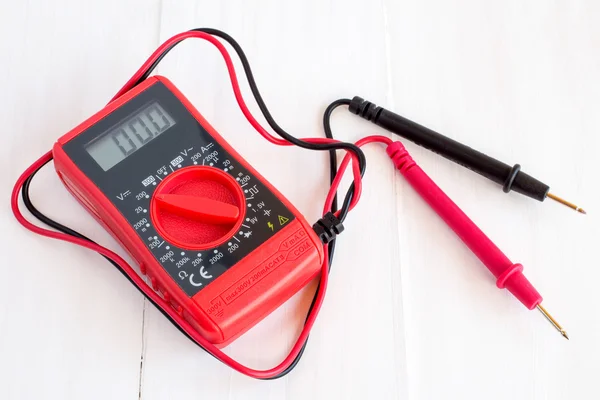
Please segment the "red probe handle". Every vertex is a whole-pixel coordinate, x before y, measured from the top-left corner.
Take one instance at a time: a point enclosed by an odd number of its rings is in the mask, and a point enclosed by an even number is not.
[[[401,142],[394,142],[387,147],[387,153],[396,167],[414,189],[459,237],[490,271],[497,279],[496,283],[498,288],[506,288],[522,303],[529,309],[533,309],[542,302],[542,297],[522,273],[523,268],[521,264],[513,264],[506,256],[481,230],[435,183],[414,161]]]

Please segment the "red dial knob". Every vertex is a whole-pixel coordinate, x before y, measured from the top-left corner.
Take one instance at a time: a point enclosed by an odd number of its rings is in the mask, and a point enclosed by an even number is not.
[[[243,220],[245,212],[245,200],[241,187],[230,175],[214,167],[202,166],[194,166],[180,169],[163,180],[157,187],[154,193],[150,204],[152,221],[160,234],[169,242],[178,247],[193,250],[202,250],[215,247],[221,244],[237,232]]]

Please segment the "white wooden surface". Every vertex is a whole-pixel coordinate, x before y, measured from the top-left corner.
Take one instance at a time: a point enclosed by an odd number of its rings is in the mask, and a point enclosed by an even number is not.
[[[105,0],[97,3],[74,0],[2,0],[0,7],[1,138],[2,248],[0,304],[0,399],[448,399],[591,399],[600,397],[600,311],[598,253],[600,233],[597,149],[600,125],[600,3],[593,1],[350,1],[346,0],[262,1]],[[335,98],[360,95],[508,162],[520,162],[526,171],[550,183],[554,191],[590,209],[586,218],[556,204],[538,203],[515,194],[505,195],[490,182],[409,143],[414,158],[513,260],[525,264],[526,273],[547,299],[544,303],[567,328],[572,340],[564,341],[537,312],[529,312],[506,293],[495,289],[492,277],[395,172],[381,148],[367,148],[368,165],[362,202],[347,220],[347,231],[340,239],[328,295],[301,365],[285,379],[266,382],[253,380],[228,370],[185,339],[102,258],[88,251],[31,234],[14,222],[7,201],[16,176],[66,131],[102,107],[159,43],[176,33],[197,26],[219,27],[239,40],[248,55],[265,99],[279,123],[297,136],[322,136],[320,121],[323,108]],[[318,216],[327,189],[326,155],[295,149],[274,148],[253,132],[236,107],[221,58],[209,45],[195,41],[182,44],[160,64],[159,72],[172,79],[219,131],[312,221]],[[254,367],[271,367],[285,355],[299,330],[311,294],[304,291],[226,349],[229,354]],[[49,214],[114,249],[117,245],[67,194],[49,167],[34,181],[33,200]],[[334,133],[348,141],[381,130],[340,110],[334,117]]]

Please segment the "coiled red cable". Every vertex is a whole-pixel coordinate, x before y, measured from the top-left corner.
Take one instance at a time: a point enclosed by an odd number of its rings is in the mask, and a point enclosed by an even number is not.
[[[247,367],[234,360],[205,339],[147,284],[124,259],[112,251],[98,244],[62,233],[40,227],[30,222],[24,217],[19,208],[19,193],[25,182],[32,174],[52,159],[52,152],[48,151],[21,174],[13,189],[11,199],[11,208],[17,220],[26,228],[40,235],[72,243],[93,250],[115,262],[143,293],[153,301],[199,345],[222,362],[239,372],[254,378],[265,379],[276,377],[285,371],[292,363],[301,350],[313,326],[324,299],[328,280],[328,256],[326,245],[324,261],[321,267],[320,282],[313,307],[297,340],[288,355],[279,365],[267,370],[258,370]],[[242,112],[251,125],[266,139],[273,144],[289,146],[293,144],[285,140],[274,137],[258,123],[247,107],[241,93],[233,62],[223,44],[209,34],[197,31],[189,31],[174,36],[161,45],[123,87],[111,101],[129,91],[166,49],[186,38],[199,38],[208,41],[218,49],[226,63],[235,97]],[[325,202],[323,214],[327,213],[330,208],[344,172],[351,160],[354,179],[355,191],[349,209],[354,208],[360,199],[362,185],[359,164],[355,154],[348,152],[335,178]],[[372,142],[388,140],[390,139],[380,136],[362,138],[356,145],[360,146]],[[311,143],[341,143],[335,140],[324,138],[307,138],[302,140]]]

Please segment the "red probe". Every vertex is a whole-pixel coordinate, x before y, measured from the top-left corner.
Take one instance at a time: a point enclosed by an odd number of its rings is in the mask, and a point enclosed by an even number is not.
[[[523,266],[519,264],[513,264],[508,258],[482,231],[445,193],[415,162],[401,142],[394,142],[385,136],[369,136],[355,143],[359,146],[372,142],[379,142],[387,145],[386,151],[397,169],[415,190],[458,236],[481,261],[496,278],[496,286],[501,289],[506,288],[526,307],[530,310],[537,308],[548,320],[565,338],[569,339],[567,333],[561,326],[546,310],[541,304],[543,298],[523,274]],[[341,176],[350,158],[346,157],[339,169]]]

